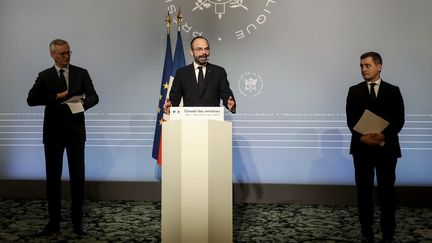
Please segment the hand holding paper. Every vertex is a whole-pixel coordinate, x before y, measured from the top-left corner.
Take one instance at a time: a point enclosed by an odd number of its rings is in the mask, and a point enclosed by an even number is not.
[[[364,135],[360,140],[364,143],[370,145],[377,145],[384,146],[384,135],[380,133],[389,125],[389,122],[378,116],[372,112],[366,109],[362,116],[353,129],[358,132]]]
[[[382,146],[385,144],[384,137],[381,133],[368,133],[370,134],[363,135],[360,139],[361,142],[368,145],[373,146]]]
[[[387,121],[370,111],[366,109],[360,119],[354,127],[353,130],[354,130],[364,135],[370,133],[380,133],[390,124]]]
[[[81,95],[77,95],[79,96],[74,96],[67,100],[62,103],[63,104],[67,104],[70,109],[72,113],[72,114],[81,113],[79,112],[84,112],[84,108],[81,102],[81,99],[84,97]]]

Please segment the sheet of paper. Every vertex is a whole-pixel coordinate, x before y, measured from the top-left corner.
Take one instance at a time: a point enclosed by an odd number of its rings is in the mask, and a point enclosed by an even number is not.
[[[353,129],[358,132],[364,135],[364,134],[373,133],[379,133],[383,131],[389,124],[390,123],[372,112],[366,109],[360,119],[354,127]]]
[[[76,102],[72,103],[66,103],[69,107],[72,113],[72,114],[81,113],[79,112],[84,112],[84,108],[82,104],[80,103],[82,102]]]
[[[78,96],[74,96],[63,102],[64,103],[79,102],[83,97],[83,95],[76,95]]]
[[[68,105],[73,115],[74,114],[86,111],[85,110],[81,102],[82,97],[84,97],[81,95],[77,95],[79,96],[74,96],[67,100],[61,103]]]

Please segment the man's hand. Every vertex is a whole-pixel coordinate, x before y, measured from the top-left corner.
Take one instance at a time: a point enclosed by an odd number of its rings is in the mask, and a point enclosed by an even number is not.
[[[164,113],[166,114],[170,114],[170,108],[172,105],[169,99],[170,98],[166,99],[163,109],[164,109]]]
[[[58,93],[57,92],[56,97],[57,100],[65,98],[68,94],[68,90],[66,90],[60,93]]]
[[[236,104],[232,96],[229,96],[227,103],[228,110],[232,112],[233,113],[235,113],[236,112],[235,107],[236,109]]]
[[[384,142],[385,137],[383,134],[379,133],[368,133],[370,134],[366,134],[361,137],[360,140],[362,142],[365,144],[372,146],[379,146],[383,144]]]

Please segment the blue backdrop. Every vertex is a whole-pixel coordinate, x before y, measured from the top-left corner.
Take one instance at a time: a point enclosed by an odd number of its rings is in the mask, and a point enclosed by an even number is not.
[[[186,61],[190,64],[189,43],[194,35],[202,34],[210,40],[211,62],[225,67],[238,104],[237,115],[226,114],[226,119],[233,122],[233,177],[236,182],[351,185],[355,182],[351,158],[348,152],[350,133],[346,127],[345,102],[348,87],[361,81],[359,56],[366,51],[379,51],[384,58],[383,79],[400,87],[406,104],[406,124],[400,135],[403,157],[397,165],[397,180],[400,185],[432,186],[432,95],[432,47],[431,15],[432,1],[420,0],[370,0],[360,1],[332,0],[318,1],[308,0],[206,1],[205,6],[198,1],[184,0],[149,1],[135,0],[38,0],[0,1],[0,179],[43,179],[45,175],[43,149],[41,139],[43,107],[28,107],[26,101],[27,93],[36,78],[38,72],[52,65],[47,44],[54,38],[63,38],[69,41],[73,52],[72,64],[88,68],[101,99],[100,104],[86,112],[87,124],[86,176],[90,180],[113,181],[159,181],[159,169],[151,154],[166,42],[165,17],[168,11],[174,18],[180,6],[184,19],[181,25]],[[174,47],[176,26],[172,24],[172,42]]]

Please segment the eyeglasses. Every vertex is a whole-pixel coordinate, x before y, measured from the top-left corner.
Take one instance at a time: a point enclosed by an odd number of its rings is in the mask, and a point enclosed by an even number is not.
[[[62,52],[57,54],[62,57],[68,56],[71,56],[72,55],[72,51],[67,51],[69,52]]]
[[[204,48],[194,48],[193,50],[199,53],[206,52],[206,53],[210,51],[210,48],[208,47]]]

